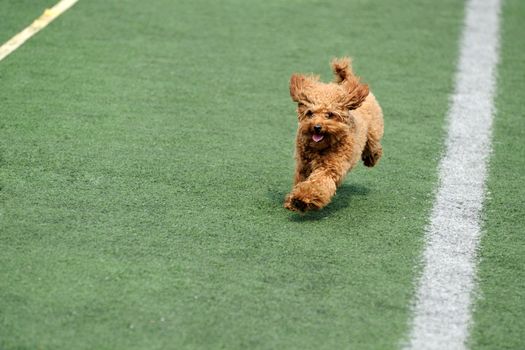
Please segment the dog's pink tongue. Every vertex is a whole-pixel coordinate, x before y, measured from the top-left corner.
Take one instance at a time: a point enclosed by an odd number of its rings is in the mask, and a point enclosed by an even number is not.
[[[319,134],[313,134],[312,139],[316,142],[320,142],[324,137],[323,135]]]

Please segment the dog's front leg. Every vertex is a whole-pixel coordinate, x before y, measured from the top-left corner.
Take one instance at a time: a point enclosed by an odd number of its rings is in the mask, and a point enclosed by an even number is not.
[[[309,163],[301,159],[297,159],[296,162],[296,166],[294,176],[294,184],[292,185],[296,186],[297,184],[306,180],[310,174],[310,167]]]
[[[297,183],[294,187],[292,191],[287,197],[285,201],[285,208],[290,210],[303,212],[311,210],[317,210],[322,208],[329,204],[332,198],[335,194],[337,185],[340,181],[342,176],[332,170],[324,169],[315,169],[305,181]]]
[[[300,183],[306,180],[309,174],[307,163],[298,157],[296,160],[296,164],[293,184],[294,188]],[[292,201],[293,197],[291,191],[286,197],[284,203],[284,208],[294,211],[299,210],[293,205]]]

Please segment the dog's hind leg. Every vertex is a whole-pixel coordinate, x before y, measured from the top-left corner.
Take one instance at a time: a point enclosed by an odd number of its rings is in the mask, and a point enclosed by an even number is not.
[[[365,166],[372,167],[377,164],[383,153],[382,147],[380,141],[383,136],[384,128],[383,113],[373,94],[370,93],[362,107],[356,111],[360,116],[362,120],[366,121],[367,127],[366,138],[367,140],[361,155],[361,159],[363,160]]]
[[[383,153],[382,149],[382,145],[380,144],[379,139],[369,131],[367,140],[363,151],[361,157],[365,166],[372,167],[377,164]]]

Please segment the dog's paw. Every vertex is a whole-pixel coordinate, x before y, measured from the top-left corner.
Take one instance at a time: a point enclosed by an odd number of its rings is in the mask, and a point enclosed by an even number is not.
[[[315,210],[319,210],[319,206],[311,200],[307,198],[300,198],[296,196],[289,195],[286,199],[284,205],[285,208],[289,210],[303,213],[307,211]]]
[[[284,208],[289,209],[287,210],[295,211],[295,207],[293,205],[291,200],[291,196],[289,195],[288,195],[285,200],[284,203]]]
[[[290,193],[286,198],[284,204],[284,208],[285,208],[291,211],[301,211],[303,210],[299,209],[303,207],[296,198],[294,198]],[[299,206],[296,205],[299,204]]]
[[[375,158],[369,153],[362,155],[362,159],[365,166],[369,167],[373,167],[376,163],[376,158]]]
[[[375,166],[381,157],[382,153],[382,150],[377,150],[379,151],[373,152],[367,151],[363,152],[362,157],[363,162],[365,166],[370,167],[371,167]]]
[[[307,203],[302,200],[295,198],[292,201],[292,205],[297,211],[304,212],[308,210],[308,203]]]

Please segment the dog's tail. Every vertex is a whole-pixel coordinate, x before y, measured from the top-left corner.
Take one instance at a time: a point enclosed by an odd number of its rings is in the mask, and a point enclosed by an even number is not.
[[[361,83],[359,78],[353,74],[351,66],[351,60],[347,56],[342,58],[337,58],[333,59],[331,64],[335,77],[335,82],[345,87],[348,92],[342,99],[341,103],[351,110],[359,108],[369,94],[369,88],[367,84]]]
[[[345,80],[347,80],[354,75],[353,74],[351,66],[351,59],[348,57],[345,57],[341,58],[334,58],[331,63],[332,69],[335,76],[335,81],[336,83],[340,83]]]

